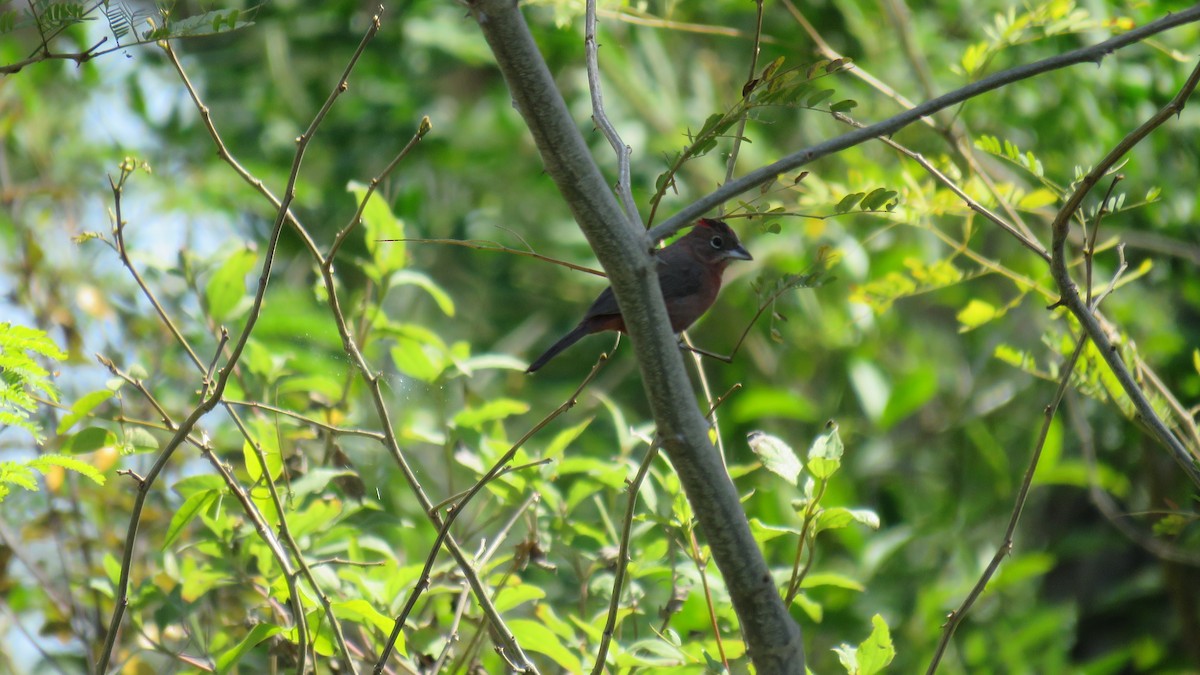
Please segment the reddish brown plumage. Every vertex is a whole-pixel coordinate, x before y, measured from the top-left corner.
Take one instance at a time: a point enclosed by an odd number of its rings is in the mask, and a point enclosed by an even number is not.
[[[723,272],[731,260],[752,260],[751,256],[739,242],[735,233],[722,220],[702,219],[687,234],[657,253],[659,285],[663,293],[672,330],[678,333],[684,331],[711,307],[720,289]],[[592,304],[579,324],[531,364],[526,372],[531,373],[541,368],[548,361],[586,335],[611,330],[625,332],[625,325],[611,288],[605,289]]]

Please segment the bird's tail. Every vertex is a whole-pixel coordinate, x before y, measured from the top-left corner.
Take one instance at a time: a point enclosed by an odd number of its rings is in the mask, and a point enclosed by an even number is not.
[[[554,357],[589,333],[586,327],[581,323],[555,343],[529,366],[525,372],[532,373],[538,370]]]

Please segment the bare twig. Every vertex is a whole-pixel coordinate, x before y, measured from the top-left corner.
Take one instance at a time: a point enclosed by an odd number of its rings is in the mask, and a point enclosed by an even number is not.
[[[608,118],[604,106],[598,61],[598,44],[596,40],[596,0],[586,0],[585,11],[585,61],[593,111],[592,118],[594,122],[609,143],[617,157],[618,171],[618,181],[615,187],[616,194],[631,224],[640,225],[641,219],[632,194],[630,171],[630,162],[631,148],[624,143],[615,127]]]
[[[290,410],[259,402],[235,400],[226,398],[223,402],[229,405],[251,408],[285,416],[316,427],[333,434],[363,437],[378,441],[383,441],[383,434],[377,432],[328,424]]]
[[[502,252],[531,258],[601,277],[607,276],[603,271],[575,264],[526,250],[516,249],[504,246],[488,240],[467,240],[427,238],[404,238],[400,239],[380,239],[379,242],[406,242],[424,244],[437,244],[457,246],[478,250]]]
[[[197,423],[220,402],[225,388],[261,314],[278,243],[283,226],[288,220],[289,205],[295,197],[294,189],[308,144],[340,94],[346,90],[346,81],[366,45],[378,29],[379,22],[377,17],[348,64],[338,84],[298,140],[284,198],[278,208],[278,213],[268,241],[254,299],[243,330],[212,385],[203,399],[177,428],[175,434],[165,446],[139,486],[131,515],[117,590],[118,595],[108,633],[97,664],[97,670],[102,673],[106,671],[128,601],[131,564],[144,502],[153,483],[179,446],[188,436]],[[304,611],[289,570],[288,576],[294,607],[301,656],[296,671],[302,675],[307,666],[307,631],[304,625]],[[353,665],[337,626],[333,623],[341,647]],[[163,45],[182,72],[170,49],[169,43],[163,41]],[[268,487],[274,492],[273,483],[268,479]],[[259,536],[269,537],[268,529]],[[247,499],[248,508],[253,509],[252,503]],[[285,556],[280,562],[287,565]]]
[[[1088,335],[1083,333],[1077,340],[1075,349],[1064,365],[1056,392],[1044,411],[1044,419],[1027,468],[1017,494],[1012,513],[1001,544],[976,583],[957,609],[950,613],[943,627],[942,634],[925,675],[935,673],[956,629],[974,603],[982,593],[1003,560],[1012,551],[1014,534],[1028,496],[1036,469],[1057,409],[1069,385],[1075,366],[1087,343]]]
[[[537,492],[532,492],[512,513],[509,518],[491,538],[491,543],[483,553],[477,559],[480,567],[485,567],[491,559],[498,551],[512,529],[529,508],[538,503],[540,496]],[[461,623],[470,595],[470,590],[465,584],[456,604],[455,616],[448,629],[445,646],[430,671],[434,673],[443,672],[442,668],[450,654],[453,646],[458,640],[458,627]]]
[[[281,568],[289,593],[289,602],[297,628],[300,654],[306,655],[307,629],[305,615],[288,558],[257,506],[221,461],[212,453],[207,441],[194,439],[189,432],[180,442],[186,442],[200,449],[202,455],[221,476],[227,487],[239,502],[259,537],[267,546]],[[169,430],[176,432],[176,438],[180,437],[181,427],[174,422],[166,409],[146,387],[142,381],[131,377],[116,366],[111,360],[98,356],[98,360],[114,375],[133,387],[159,415]],[[144,501],[144,496],[151,488],[156,470],[161,470],[162,457],[166,454],[165,449],[145,478],[132,471],[122,472],[134,479],[138,486],[137,498]],[[110,656],[119,624],[119,616],[114,612],[114,620],[100,656],[104,659]],[[131,520],[131,528],[137,528],[140,512],[135,501],[135,513]],[[125,589],[127,593],[128,574],[127,563],[122,562],[122,576],[126,581]],[[98,664],[97,671],[102,675],[107,671]],[[128,601],[122,601],[117,607],[121,607]],[[130,547],[127,540],[127,554]]]
[[[743,88],[743,96],[747,95],[754,83],[761,46],[764,5],[763,0],[755,0],[756,14],[755,30],[747,78]],[[749,113],[747,109],[741,115],[737,125],[737,129],[733,136],[732,146],[726,163],[725,182],[732,181],[743,137],[745,133]]]
[[[424,116],[421,121],[415,134],[396,156],[392,159],[378,175],[372,178],[364,195],[355,213],[348,224],[339,231],[329,249],[326,258],[334,259],[345,239],[361,220],[364,211],[368,202],[381,183],[399,164],[411,151],[421,139],[433,129],[429,116]]]

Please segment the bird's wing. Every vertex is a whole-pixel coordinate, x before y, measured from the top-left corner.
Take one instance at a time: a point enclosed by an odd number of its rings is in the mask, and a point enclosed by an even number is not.
[[[584,320],[600,316],[619,315],[619,309],[611,287],[607,287],[596,299],[585,314]]]
[[[701,292],[704,282],[702,269],[698,265],[686,263],[690,262],[679,257],[660,256],[658,275],[658,279],[665,300],[679,299],[696,295]]]
[[[703,271],[696,265],[689,265],[687,260],[676,251],[676,255],[671,255],[672,251],[668,248],[658,255],[658,279],[665,301],[698,295],[704,286]],[[585,320],[596,317],[619,315],[620,311],[611,287],[607,287],[596,299],[585,314]]]

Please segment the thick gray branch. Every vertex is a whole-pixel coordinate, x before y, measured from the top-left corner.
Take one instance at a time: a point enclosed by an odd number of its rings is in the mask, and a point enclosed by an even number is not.
[[[678,474],[728,588],[751,655],[759,673],[804,673],[803,648],[798,625],[792,620],[782,602],[742,511],[737,493],[707,435],[707,425],[699,409],[666,314],[651,254],[652,242],[644,232],[630,224],[595,163],[555,84],[514,0],[476,0],[470,8],[492,50],[511,91],[515,103],[531,132],[547,169],[607,273],[633,342],[658,432]]]

